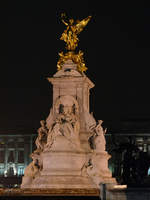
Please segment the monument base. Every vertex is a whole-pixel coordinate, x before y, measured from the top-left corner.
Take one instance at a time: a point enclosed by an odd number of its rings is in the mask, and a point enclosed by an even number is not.
[[[99,200],[100,192],[100,190],[98,189],[84,189],[80,188],[72,189],[43,189],[45,188],[39,189],[25,189],[15,188],[11,189],[9,188],[1,189],[0,187],[0,199],[5,200],[3,199],[12,200],[17,200],[15,199],[23,200],[35,199],[34,200],[40,199],[58,200],[76,200],[74,199],[82,200],[86,199],[85,200],[89,199],[94,200]]]
[[[94,183],[92,178],[87,174],[83,173],[84,169],[83,171],[86,161],[86,154],[83,152],[61,152],[59,151],[55,152],[51,151],[49,152],[43,152],[41,155],[42,162],[43,164],[43,168],[40,173],[33,178],[29,176],[24,176],[23,179],[22,183],[21,188],[51,188],[49,189],[55,188],[59,188],[63,189],[67,188],[71,189],[78,188],[83,188],[88,189],[97,188],[96,184]]]
[[[50,176],[41,176],[36,178],[32,183],[31,188],[43,188],[66,189],[73,189],[77,188],[88,189],[95,189],[97,188],[95,184],[93,182],[89,177],[73,176],[52,176],[48,175]]]

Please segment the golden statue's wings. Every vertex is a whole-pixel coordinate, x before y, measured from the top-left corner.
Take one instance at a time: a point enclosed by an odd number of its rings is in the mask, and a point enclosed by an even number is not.
[[[90,21],[91,17],[92,16],[88,16],[88,17],[84,19],[78,23],[76,25],[76,34],[79,34],[84,28],[88,23]]]

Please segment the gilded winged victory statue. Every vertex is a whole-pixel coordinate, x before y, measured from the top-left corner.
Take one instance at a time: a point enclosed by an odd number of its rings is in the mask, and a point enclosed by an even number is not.
[[[84,62],[83,56],[83,52],[81,51],[80,51],[77,53],[75,53],[75,50],[78,45],[79,39],[78,40],[78,35],[84,28],[87,25],[91,18],[91,16],[89,16],[81,21],[72,19],[66,20],[66,16],[67,15],[63,14],[60,16],[62,17],[62,21],[66,26],[66,28],[62,34],[60,40],[64,40],[62,41],[66,42],[66,48],[68,51],[68,52],[64,54],[63,52],[59,53],[60,58],[57,64],[58,71],[59,70],[63,67],[61,67],[64,63],[65,61],[70,59],[75,63],[78,65],[78,70],[81,72],[86,71],[87,69]]]

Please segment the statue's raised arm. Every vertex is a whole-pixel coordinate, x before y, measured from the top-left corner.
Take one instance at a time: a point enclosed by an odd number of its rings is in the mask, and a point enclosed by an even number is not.
[[[63,13],[61,15],[61,20],[66,26],[70,26],[69,25],[65,20],[66,18],[66,14],[64,13]]]

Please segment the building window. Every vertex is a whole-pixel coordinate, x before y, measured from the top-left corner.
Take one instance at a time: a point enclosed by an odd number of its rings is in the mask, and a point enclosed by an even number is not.
[[[13,141],[9,141],[11,142],[8,142],[8,148],[14,148],[15,144]]]
[[[8,163],[11,162],[13,163],[14,161],[14,159],[15,155],[14,157],[15,152],[12,150],[11,152],[11,149],[8,153]]]
[[[4,167],[2,166],[0,166],[0,175],[2,176],[4,173]]]
[[[4,163],[4,151],[0,151],[0,163]]]
[[[19,168],[18,166],[18,175],[20,176],[24,175],[24,166],[20,166]]]
[[[20,142],[17,144],[18,148],[24,148],[24,142]]]
[[[24,163],[24,151],[19,151],[18,154],[18,163]]]
[[[0,147],[3,148],[5,147],[5,143],[0,137]]]

